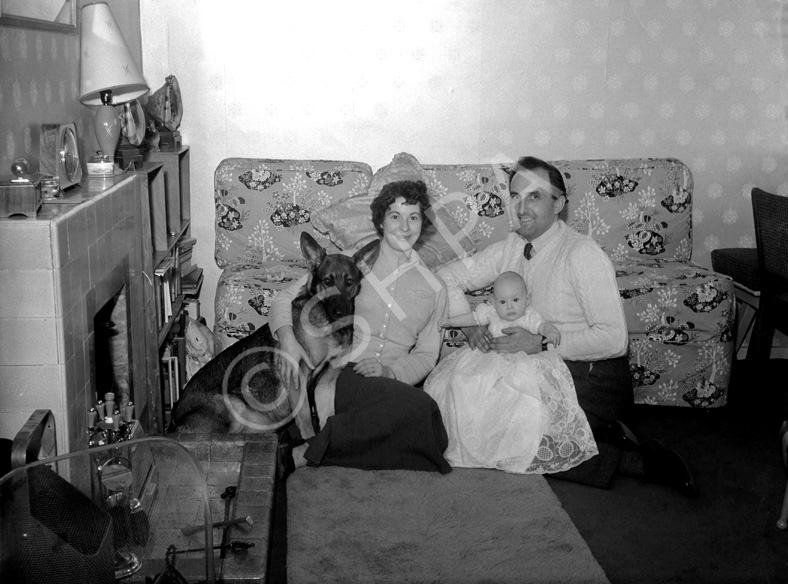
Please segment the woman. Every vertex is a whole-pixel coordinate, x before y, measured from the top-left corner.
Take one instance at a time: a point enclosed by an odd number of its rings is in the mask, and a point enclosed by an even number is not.
[[[366,469],[403,469],[448,472],[452,469],[442,456],[448,441],[438,407],[430,397],[412,385],[423,381],[438,360],[441,341],[438,321],[446,315],[446,287],[420,260],[413,247],[430,223],[425,213],[430,205],[425,184],[420,181],[399,181],[385,185],[371,204],[372,222],[381,238],[379,253],[364,280],[355,302],[354,337],[351,361],[337,378],[333,415],[327,418],[317,434],[306,442],[293,448],[290,470],[306,465],[335,465]],[[295,338],[291,317],[291,303],[304,279],[276,295],[270,311],[270,327],[285,353],[294,357],[293,362],[309,361],[307,354]],[[293,380],[296,374],[289,359],[281,359],[280,375],[283,380]]]

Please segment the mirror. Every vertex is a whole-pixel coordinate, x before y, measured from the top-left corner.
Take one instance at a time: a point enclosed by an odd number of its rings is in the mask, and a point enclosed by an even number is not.
[[[0,0],[0,25],[66,32],[76,32],[76,0]]]

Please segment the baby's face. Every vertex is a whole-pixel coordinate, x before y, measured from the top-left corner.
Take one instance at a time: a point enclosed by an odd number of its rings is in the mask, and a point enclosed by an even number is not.
[[[494,307],[499,317],[504,320],[511,321],[518,319],[524,314],[526,307],[526,291],[523,282],[504,281],[496,284],[494,291]]]

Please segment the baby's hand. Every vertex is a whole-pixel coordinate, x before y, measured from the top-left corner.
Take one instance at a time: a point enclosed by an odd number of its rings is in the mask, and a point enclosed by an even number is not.
[[[444,317],[444,318],[439,319],[438,325],[441,329],[450,327],[449,326],[449,319]]]
[[[541,332],[543,336],[547,339],[548,343],[557,346],[560,344],[560,337],[561,339],[560,331],[553,324],[549,323],[544,323],[541,328]]]

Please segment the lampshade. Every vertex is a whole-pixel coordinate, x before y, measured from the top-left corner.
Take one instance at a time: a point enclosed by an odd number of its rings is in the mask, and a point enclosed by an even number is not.
[[[108,5],[104,1],[86,5],[82,8],[81,25],[80,97],[80,101],[86,105],[102,105],[101,91],[112,91],[110,105],[121,104],[145,95],[149,89],[137,65]]]

